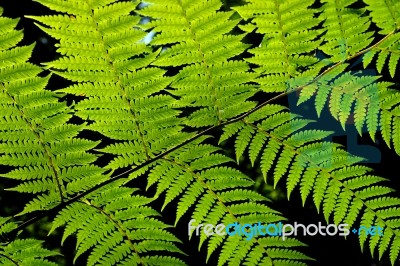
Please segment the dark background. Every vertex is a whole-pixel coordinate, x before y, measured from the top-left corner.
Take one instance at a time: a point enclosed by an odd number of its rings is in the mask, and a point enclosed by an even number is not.
[[[354,131],[354,125],[347,125],[348,132],[354,132],[354,134],[344,133],[338,122],[334,121],[326,110],[319,119],[318,119],[311,101],[309,105],[295,106],[296,95],[293,95],[279,103],[288,105],[293,111],[306,117],[318,120],[313,127],[328,130],[336,130],[333,140],[346,146],[349,152],[368,158],[373,163],[367,164],[376,170],[376,174],[390,179],[389,186],[400,192],[400,180],[396,173],[400,160],[393,150],[388,149],[378,133],[375,143],[370,138],[368,134],[364,134],[362,138],[356,135]],[[341,237],[297,237],[310,247],[302,250],[307,255],[317,260],[309,265],[334,266],[332,265],[355,266],[390,265],[387,251],[381,262],[371,257],[368,246],[364,246],[364,252],[360,252],[360,246],[357,237],[351,234],[345,239]],[[53,60],[57,57],[54,45],[55,41],[51,39],[34,25],[32,21],[24,17],[24,15],[35,15],[52,14],[52,12],[35,2],[28,0],[1,0],[0,4],[4,9],[4,15],[13,18],[20,18],[19,28],[24,30],[25,37],[22,44],[30,44],[36,41],[36,46],[31,61],[36,64]],[[283,181],[275,192],[270,187],[262,182],[258,182],[258,189],[274,200],[272,207],[277,210],[281,211],[284,217],[288,218],[288,223],[296,222],[305,224],[325,222],[323,215],[318,213],[309,197],[304,208],[302,205],[299,191],[295,189],[290,202],[286,199]],[[59,230],[50,237],[46,237],[49,227],[48,218],[45,218],[38,223],[30,227],[24,234],[46,239],[47,246],[52,248],[60,246]],[[188,254],[186,261],[189,265],[205,265],[206,244],[202,247],[201,252],[197,252],[198,238],[192,237],[188,245],[181,246],[182,250]],[[0,185],[0,215],[10,215],[16,212],[12,205],[17,206],[22,199],[15,198],[15,193],[3,191],[3,187],[9,187],[9,183],[3,182]],[[73,254],[75,246],[75,240],[69,238],[60,249],[65,257],[58,260],[58,264],[72,265]],[[187,224],[190,218],[185,216],[172,232],[183,240],[187,240]],[[53,75],[48,88],[53,90],[70,85],[67,81]],[[175,216],[174,204],[171,204],[162,212],[166,223],[173,224]],[[253,178],[259,181],[260,173],[250,167],[249,162],[244,161],[241,165],[243,171]],[[259,36],[250,36],[246,41],[256,44],[259,40]],[[216,265],[216,251],[207,265]],[[224,148],[229,149],[233,146],[231,142],[226,142]],[[161,201],[155,203],[155,208],[160,212]],[[80,266],[85,262],[84,257],[75,263]],[[139,179],[137,186],[144,187],[143,179]],[[266,95],[257,95],[259,101],[265,99]],[[229,1],[228,5],[235,5],[237,1]],[[387,77],[387,73],[382,73]]]

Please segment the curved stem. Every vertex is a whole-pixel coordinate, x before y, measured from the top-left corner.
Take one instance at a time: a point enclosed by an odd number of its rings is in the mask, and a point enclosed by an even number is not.
[[[13,235],[40,219],[49,215],[54,214],[65,207],[77,201],[91,193],[109,184],[126,176],[126,175],[141,169],[151,164],[169,154],[190,143],[200,137],[208,133],[227,125],[240,121],[255,112],[267,105],[295,92],[299,91],[308,86],[316,82],[339,66],[348,61],[362,55],[375,48],[391,36],[397,32],[395,30],[387,35],[375,44],[353,55],[342,61],[335,64],[324,71],[312,80],[306,84],[287,91],[271,98],[261,103],[249,111],[237,117],[207,128],[172,148],[165,151],[136,167],[114,176],[104,182],[97,185],[61,203],[52,209],[40,212],[35,216],[26,221],[10,232],[10,235]]]
[[[4,254],[1,254],[0,252],[0,257],[3,257],[10,261],[14,264],[18,266],[19,266],[18,262],[15,261],[15,260],[8,256]]]

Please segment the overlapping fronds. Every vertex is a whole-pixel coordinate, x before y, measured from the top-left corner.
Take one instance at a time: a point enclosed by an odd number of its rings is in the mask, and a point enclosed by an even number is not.
[[[352,113],[354,113],[354,124],[361,135],[364,124],[366,124],[373,138],[378,128],[378,117],[380,110],[380,104],[379,91],[387,88],[391,84],[377,81],[379,77],[368,75],[362,72],[343,72],[347,65],[343,64],[342,66],[335,69],[328,75],[324,76],[316,82],[304,88],[301,92],[298,104],[305,102],[315,95],[315,107],[319,116],[326,105],[327,105],[333,117],[339,121],[344,129],[347,121]]]
[[[154,53],[142,42],[147,33],[137,28],[141,18],[129,14],[137,7],[132,1],[108,1],[70,0],[65,3],[54,0],[37,1],[57,11],[68,13],[61,15],[34,17],[33,18],[49,27],[39,26],[47,33],[60,41],[58,51],[63,57],[46,64],[54,73],[77,83],[59,91],[85,97],[74,106],[76,115],[92,123],[87,127],[119,142],[102,149],[103,152],[114,154],[116,157],[107,167],[114,169],[140,164],[161,151],[178,143],[182,139],[186,137],[180,130],[179,122],[176,116],[180,113],[172,108],[176,101],[170,95],[163,93],[163,89],[170,83],[170,79],[164,76],[165,70],[149,66],[159,52]]]
[[[381,29],[378,33],[389,36],[363,56],[364,67],[367,67],[376,56],[376,68],[380,74],[387,60],[388,62],[388,66],[391,76],[394,77],[400,57],[400,36],[398,32],[400,29],[400,2],[392,0],[383,0],[379,1],[367,0],[363,1],[368,5],[367,8],[370,12],[373,22]]]
[[[280,213],[272,209],[266,197],[256,192],[254,181],[234,167],[234,161],[213,145],[209,135],[224,127],[220,142],[234,137],[236,161],[247,155],[253,167],[258,161],[265,181],[277,185],[285,179],[288,199],[297,187],[304,206],[309,196],[328,222],[348,225],[350,230],[359,226],[381,226],[384,235],[359,235],[361,249],[367,247],[380,258],[387,252],[393,265],[400,254],[400,200],[385,183],[385,179],[373,174],[371,168],[358,164],[364,160],[349,154],[329,139],[331,132],[306,128],[311,122],[287,111],[285,107],[268,104],[300,90],[299,104],[314,98],[318,116],[326,106],[343,127],[352,119],[359,134],[366,127],[373,139],[380,129],[386,143],[400,155],[400,94],[387,79],[365,70],[375,59],[377,72],[385,74],[385,63],[392,77],[396,77],[400,52],[400,2],[396,0],[245,0],[229,12],[220,0],[151,0],[147,1],[113,0],[34,0],[56,12],[49,16],[27,16],[42,30],[57,40],[58,58],[42,65],[53,74],[44,78],[42,69],[28,62],[35,45],[17,46],[23,36],[21,31],[15,30],[18,20],[0,17],[0,169],[0,176],[10,179],[13,187],[7,185],[9,195],[31,194],[20,215],[29,213],[26,221],[18,225],[9,219],[0,217],[0,265],[55,265],[49,257],[59,254],[42,248],[42,241],[31,239],[12,239],[32,222],[57,211],[50,233],[63,227],[62,245],[70,235],[76,235],[75,263],[86,261],[86,265],[185,265],[181,241],[169,231],[164,217],[150,206],[176,205],[175,227],[188,218],[196,225],[277,223],[286,220]],[[237,265],[306,266],[312,259],[302,253],[303,243],[293,238],[283,240],[276,236],[211,234],[200,232],[199,250],[207,243],[207,261],[214,255],[218,265]],[[71,86],[56,91],[45,90],[51,75],[57,75],[67,80]],[[269,93],[281,93],[256,107],[255,96],[270,97]],[[147,191],[137,195],[136,182],[147,182]],[[108,153],[101,162],[96,161],[99,153]],[[196,135],[196,128],[209,127]]]
[[[26,266],[30,265],[45,266],[57,266],[57,264],[48,260],[47,258],[53,256],[59,255],[57,252],[51,251],[42,247],[42,243],[45,241],[40,241],[36,239],[19,239],[8,242],[4,241],[6,238],[7,233],[16,228],[16,224],[10,221],[10,218],[0,217],[0,264],[3,266],[13,266],[17,265]]]
[[[148,178],[148,187],[157,184],[156,197],[165,192],[164,207],[173,201],[178,199],[176,224],[186,212],[190,212],[190,217],[195,220],[193,226],[201,224],[222,224],[227,225],[232,223],[245,224],[255,224],[261,221],[265,223],[274,223],[285,220],[280,214],[267,206],[267,199],[251,189],[255,182],[239,171],[226,165],[231,159],[219,153],[217,148],[211,145],[201,143],[208,137],[203,137],[163,158],[151,171]],[[277,237],[255,236],[249,240],[244,236],[213,235],[207,236],[201,232],[199,249],[208,238],[208,259],[218,248],[222,248],[218,261],[218,265],[276,265],[305,265],[310,258],[293,248],[305,245],[294,239],[290,239],[283,241]]]
[[[8,189],[21,193],[30,193],[35,195],[34,199],[29,202],[22,213],[51,208],[65,199],[68,195],[83,191],[103,180],[107,177],[101,174],[105,171],[99,167],[88,165],[96,160],[96,156],[86,151],[93,148],[99,143],[76,137],[85,125],[75,125],[68,122],[72,116],[71,112],[65,102],[60,102],[53,92],[44,89],[49,78],[42,78],[37,76],[41,71],[40,67],[27,63],[34,45],[14,47],[22,38],[22,32],[14,29],[18,20],[1,17],[0,52],[0,166],[10,166],[12,171],[2,170],[0,176],[22,181],[18,186]]]
[[[251,24],[241,28],[251,32],[255,27],[257,32],[264,35],[263,40],[259,47],[249,50],[254,55],[246,61],[260,66],[255,70],[263,75],[257,80],[260,85],[262,90],[268,92],[285,92],[291,88],[292,79],[297,79],[297,83],[305,83],[313,79],[319,72],[325,63],[318,60],[315,53],[322,41],[319,37],[322,33],[321,29],[314,29],[322,21],[316,17],[316,11],[309,7],[315,2],[312,0],[277,1],[275,0],[251,0],[245,5],[233,8],[245,19],[251,20]]]
[[[240,19],[232,17],[234,12],[217,11],[223,6],[220,0],[201,0],[197,1],[187,0],[151,0],[143,10],[139,10],[139,13],[152,19],[152,21],[142,26],[147,29],[152,29],[156,34],[150,44],[163,47],[163,51],[153,64],[159,66],[181,67],[179,72],[174,78],[171,93],[179,97],[179,107],[193,107],[194,111],[190,113],[186,122],[189,126],[198,127],[214,125],[243,113],[254,107],[254,103],[246,100],[254,94],[253,86],[248,84],[255,78],[254,73],[249,73],[249,66],[243,61],[235,60],[234,57],[241,54],[250,46],[241,42],[244,36],[243,34],[232,34],[233,29],[238,25]]]
[[[372,41],[373,31],[367,31],[371,23],[369,17],[362,13],[365,13],[365,9],[348,8],[358,0],[342,0],[338,1],[334,0],[324,0],[322,8],[323,11],[321,16],[324,21],[323,26],[326,31],[323,37],[325,42],[320,48],[325,54],[329,55],[329,59],[333,62],[340,62],[354,55],[358,52],[367,47]]]
[[[367,52],[363,57],[363,62],[364,68],[367,68],[370,64],[376,57],[376,68],[379,73],[382,73],[384,65],[387,63],[390,75],[394,77],[397,69],[399,58],[400,60],[400,33],[394,33],[382,41],[379,45],[374,47]]]
[[[400,200],[392,194],[393,189],[389,188],[382,184],[385,179],[371,174],[371,168],[355,164],[363,160],[351,155],[332,142],[321,141],[331,133],[319,130],[301,130],[310,122],[285,111],[283,107],[275,105],[268,105],[258,113],[250,116],[242,121],[225,127],[221,141],[236,135],[235,148],[238,158],[248,149],[248,156],[254,164],[261,152],[260,165],[263,174],[267,177],[271,169],[275,169],[272,174],[275,187],[282,178],[287,176],[286,183],[288,198],[296,187],[300,188],[301,197],[304,205],[307,198],[311,193],[315,205],[319,211],[322,204],[324,217],[328,222],[332,214],[335,224],[344,223],[349,225],[350,229],[355,225],[357,219],[361,218],[360,226],[368,227],[375,225],[383,227],[384,235],[367,236],[365,233],[359,236],[361,248],[367,241],[372,254],[378,246],[379,258],[388,250],[392,264],[398,256],[400,249],[400,231],[399,216]]]
[[[400,2],[393,0],[381,0],[377,1],[371,0],[363,0],[363,2],[367,4],[367,8],[370,12],[373,22],[381,29],[380,34],[385,35],[400,29]]]
[[[381,131],[383,138],[389,147],[393,146],[396,152],[400,155],[400,142],[399,138],[400,134],[400,93],[396,90],[391,88],[393,83],[377,81],[379,77],[366,74],[362,72],[355,73],[347,72],[341,73],[346,68],[346,64],[343,65],[309,86],[305,86],[301,92],[298,104],[303,103],[315,95],[315,107],[319,116],[325,106],[327,105],[333,117],[339,121],[344,129],[348,119],[352,119],[356,128],[360,135],[364,132],[362,127],[366,126],[367,130],[370,134],[371,138],[374,139],[377,131]]]
[[[63,209],[54,220],[50,233],[60,226],[65,226],[62,242],[71,235],[76,234],[77,242],[74,262],[83,254],[90,252],[87,261],[87,265],[186,265],[181,259],[177,258],[179,253],[184,254],[177,246],[180,240],[166,230],[169,226],[159,220],[159,213],[147,205],[153,200],[136,194],[134,189],[112,185],[98,193],[90,196]],[[164,255],[157,255],[159,252],[165,252]]]
[[[244,19],[251,19],[252,24],[243,27],[251,32],[255,27],[258,33],[264,34],[264,39],[260,46],[249,51],[255,55],[247,61],[259,65],[258,71],[264,75],[256,80],[266,92],[283,92],[294,89],[302,89],[299,104],[316,95],[315,104],[318,115],[327,103],[332,114],[344,127],[347,120],[354,114],[354,123],[360,135],[365,124],[372,138],[379,129],[380,123],[385,140],[389,145],[392,141],[397,146],[396,126],[391,124],[391,119],[397,116],[396,111],[382,107],[386,97],[395,98],[387,94],[398,94],[393,90],[386,90],[390,83],[382,82],[377,82],[378,77],[345,71],[349,65],[342,62],[363,54],[364,69],[377,54],[377,69],[381,73],[384,65],[388,60],[390,74],[394,77],[400,56],[399,49],[399,18],[398,3],[394,1],[364,1],[368,4],[367,8],[351,8],[356,1],[323,1],[319,18],[315,18],[315,11],[309,8],[315,1],[268,1],[250,0],[246,5],[235,8]],[[388,34],[382,39],[371,47],[374,31],[368,31],[371,25],[371,19],[381,29],[380,34]],[[320,61],[310,53],[319,49],[329,57]],[[339,63],[319,76],[317,76],[322,68],[333,63]],[[324,33],[316,29],[319,21],[323,21],[322,25]],[[379,91],[384,91],[385,96],[380,95]]]
[[[379,117],[379,122],[382,135],[383,139],[389,147],[393,146],[397,154],[400,154],[400,99],[400,93],[396,90],[390,89],[386,89],[384,85],[379,92],[379,95],[381,111]]]

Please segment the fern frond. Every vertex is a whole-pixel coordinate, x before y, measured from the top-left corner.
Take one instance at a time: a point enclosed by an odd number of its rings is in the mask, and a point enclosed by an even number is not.
[[[9,220],[11,218],[4,217],[0,217],[0,264],[5,266],[26,265],[56,266],[57,264],[46,259],[53,256],[59,255],[59,253],[43,248],[42,245],[44,241],[42,241],[35,239],[19,239],[6,243],[2,239],[2,237],[8,235],[6,234],[10,232],[18,226]]]
[[[298,104],[306,101],[315,94],[315,107],[319,116],[326,103],[328,103],[330,112],[335,119],[339,120],[343,128],[352,112],[354,112],[354,123],[360,135],[364,124],[367,124],[368,130],[373,138],[378,128],[379,100],[379,90],[388,83],[378,83],[377,80],[379,77],[348,72],[340,73],[346,66],[346,64],[334,71],[333,75],[323,77],[314,84],[305,87],[300,96]],[[330,80],[335,73],[339,75]]]
[[[174,200],[178,200],[176,224],[186,212],[190,212],[191,219],[195,219],[193,226],[201,224],[211,224],[216,225],[221,223],[227,225],[232,223],[249,224],[254,224],[260,221],[267,223],[274,223],[285,220],[280,214],[266,205],[267,199],[250,189],[254,182],[240,171],[224,165],[232,159],[218,153],[216,148],[211,145],[202,143],[208,137],[203,137],[190,144],[168,155],[153,168],[149,175],[149,185],[157,184],[156,198],[165,193],[164,207]],[[298,241],[290,238],[288,242],[269,236],[255,236],[249,240],[244,236],[211,235],[211,236],[201,233],[200,237],[199,250],[206,240],[208,240],[207,259],[219,248],[223,248],[218,260],[218,265],[258,265],[262,261],[268,265],[304,265],[310,258],[292,248],[305,245]],[[195,206],[193,211],[191,206]]]
[[[63,56],[61,58],[46,64],[54,73],[77,83],[69,87],[58,91],[85,97],[74,106],[75,114],[85,120],[91,121],[88,128],[118,142],[110,145],[100,151],[114,155],[114,159],[109,163],[108,168],[115,169],[137,165],[149,159],[154,155],[177,144],[186,137],[184,133],[180,132],[181,128],[178,118],[179,111],[175,110],[176,100],[162,90],[171,82],[170,78],[164,76],[165,70],[150,66],[159,52],[153,52],[142,42],[147,33],[137,28],[141,17],[130,15],[137,5],[129,1],[105,1],[99,2],[74,0],[68,1],[68,5],[58,1],[40,1],[37,1],[57,11],[65,12],[70,15],[31,17],[49,27],[38,26],[44,31],[60,41],[58,52]]]
[[[394,77],[400,57],[399,51],[400,49],[400,35],[396,32],[400,30],[400,4],[398,1],[388,0],[376,1],[368,0],[364,0],[370,13],[373,22],[381,29],[379,33],[383,35],[388,35],[385,39],[363,56],[364,68],[372,61],[374,57],[377,57],[376,64],[376,68],[380,74],[387,60],[388,61],[388,65],[391,76]]]
[[[236,143],[243,141],[239,136],[248,128],[252,128],[253,133],[250,141],[245,144],[246,148],[253,145],[252,141],[261,141],[256,136],[260,134],[264,135],[263,144],[257,144],[258,149],[256,154],[263,152],[260,163],[264,176],[267,176],[274,165],[273,178],[275,187],[282,177],[287,176],[286,183],[288,198],[296,187],[300,187],[301,196],[303,204],[311,193],[317,210],[323,205],[323,213],[328,223],[332,214],[335,224],[343,223],[348,224],[350,228],[355,224],[357,218],[361,218],[360,226],[380,225],[387,236],[368,236],[364,234],[360,235],[361,248],[368,239],[373,254],[378,242],[383,244],[379,249],[380,257],[384,251],[389,251],[392,264],[397,257],[400,249],[400,224],[395,222],[399,219],[400,199],[391,194],[393,190],[381,184],[385,179],[370,174],[371,169],[355,164],[364,160],[349,154],[338,146],[331,142],[321,141],[328,136],[329,132],[320,131],[300,130],[309,123],[301,118],[291,118],[290,114],[275,106],[266,105],[258,116],[252,115],[239,122],[240,126],[234,125],[228,125],[224,131],[230,133],[222,135],[221,141],[231,136],[232,128],[237,132]],[[254,159],[254,152],[249,149],[249,153]],[[242,152],[241,148],[238,152]]]
[[[314,55],[315,52],[322,42],[318,37],[322,34],[322,30],[316,30],[315,27],[320,23],[320,19],[315,16],[316,10],[309,7],[315,2],[312,0],[277,1],[273,0],[251,0],[245,5],[233,8],[245,19],[250,19],[253,26],[242,28],[251,32],[255,27],[258,33],[264,34],[263,40],[259,47],[249,50],[254,56],[246,61],[260,66],[256,71],[263,75],[257,80],[260,85],[262,90],[268,92],[285,92],[294,85],[291,83],[304,84],[313,79],[319,72],[325,63],[318,60]]]
[[[399,114],[400,95],[397,90],[389,88],[394,84],[387,82],[377,82],[378,77],[356,73],[346,72],[338,74],[347,67],[344,65],[334,70],[331,74],[324,77],[315,83],[304,87],[301,92],[298,104],[305,102],[315,95],[315,107],[319,116],[324,107],[328,104],[330,112],[335,119],[339,120],[343,128],[352,114],[355,126],[361,136],[365,125],[373,140],[377,131],[380,130],[385,141],[389,147],[393,146],[396,152],[400,155],[400,148],[399,135],[400,131]]]
[[[387,89],[391,84],[386,82],[385,86],[382,86],[382,90],[380,90],[380,104],[381,110],[379,123],[380,123],[382,135],[384,140],[390,148],[392,143],[394,148],[397,154],[400,154],[400,114],[398,110],[400,109],[400,94],[395,90],[391,89]]]
[[[104,170],[96,166],[84,166],[95,161],[98,157],[87,152],[99,143],[82,139],[76,136],[86,126],[67,123],[72,116],[71,111],[65,103],[61,103],[54,93],[44,89],[50,77],[42,78],[37,76],[41,71],[41,69],[27,62],[33,50],[33,45],[17,47],[13,47],[22,37],[22,33],[14,29],[16,21],[1,17],[0,21],[3,25],[4,34],[1,34],[0,39],[8,37],[7,46],[0,47],[0,165],[11,167],[11,171],[2,171],[1,176],[22,181],[18,186],[8,189],[16,192],[36,194],[35,198],[27,204],[21,214],[38,210],[48,209],[63,201],[67,196],[77,192],[81,192],[105,179]],[[14,36],[12,39],[9,34]],[[79,186],[73,185],[79,183]]]
[[[181,67],[179,72],[174,78],[171,93],[179,97],[179,106],[196,108],[189,116],[187,124],[193,127],[198,127],[214,125],[246,112],[256,105],[254,103],[246,100],[254,94],[254,88],[249,84],[254,78],[254,73],[250,73],[249,66],[243,61],[234,60],[234,57],[241,54],[250,46],[241,42],[245,35],[235,35],[231,33],[240,21],[236,18],[232,18],[233,12],[218,11],[222,5],[220,0],[209,1],[205,0],[196,1],[184,0],[180,1],[166,0],[153,0],[148,2],[148,6],[138,12],[142,15],[154,19],[149,23],[142,26],[147,29],[152,29],[156,34],[151,43],[155,46],[162,46],[163,50],[153,65]]]
[[[381,74],[386,63],[387,63],[389,70],[390,75],[394,78],[397,68],[400,57],[400,33],[396,33],[391,35],[390,35],[385,39],[378,45],[369,50],[363,57],[363,64],[365,69],[376,57],[376,68]]]
[[[266,105],[301,89],[299,104],[314,97],[318,116],[326,105],[343,127],[352,117],[359,134],[365,126],[373,139],[379,129],[386,143],[400,153],[400,94],[387,82],[378,82],[379,76],[348,71],[351,61],[362,55],[365,69],[374,59],[379,73],[387,63],[391,77],[395,76],[399,59],[400,5],[397,0],[362,0],[348,0],[247,0],[228,11],[222,0],[151,0],[147,2],[126,0],[34,0],[56,12],[50,16],[30,16],[39,28],[56,40],[59,58],[43,64],[43,68],[68,81],[71,86],[55,91],[45,89],[50,77],[42,77],[42,69],[28,62],[35,45],[18,46],[23,31],[15,30],[18,20],[0,17],[0,169],[0,176],[10,179],[15,186],[7,189],[11,195],[31,194],[20,215],[38,211],[18,225],[0,216],[0,265],[55,265],[48,258],[59,254],[42,248],[42,241],[31,239],[10,239],[34,221],[57,212],[50,233],[63,227],[62,244],[72,235],[76,236],[75,264],[85,260],[87,265],[185,265],[180,240],[171,233],[161,214],[150,206],[159,206],[162,212],[169,205],[176,205],[175,226],[187,217],[197,225],[277,223],[286,220],[280,213],[271,208],[267,198],[257,192],[259,184],[232,166],[235,160],[227,156],[204,135],[224,127],[220,142],[235,137],[235,158],[238,163],[247,155],[252,165],[258,164],[266,182],[273,182],[275,187],[284,179],[288,199],[298,187],[303,206],[310,197],[327,222],[363,227],[378,226],[383,228],[384,235],[359,234],[359,245],[382,257],[385,252],[393,263],[398,259],[400,251],[400,200],[385,183],[385,179],[373,174],[371,169],[359,164],[363,159],[349,154],[339,145],[326,140],[332,132],[305,128],[312,122],[289,112],[281,105]],[[307,265],[313,259],[300,252],[305,244],[293,238],[283,240],[276,236],[239,234],[235,236],[207,234],[202,230],[199,237],[199,249],[207,245],[207,261],[218,252],[218,265]],[[155,195],[151,197],[138,195],[138,189],[124,186],[142,174]],[[264,92],[281,94],[258,105],[252,100]],[[244,43],[252,36],[262,37],[261,43]],[[99,153],[108,154],[100,167],[96,164]],[[91,133],[100,141],[83,138]],[[196,134],[194,128],[210,127]],[[373,38],[380,34],[385,35],[379,42]]]
[[[371,24],[368,16],[363,16],[364,11],[366,10],[350,8],[348,7],[358,1],[354,0],[349,1],[347,0],[339,1],[329,0],[325,0],[322,9],[322,18],[325,20],[323,25],[326,32],[323,37],[326,43],[321,46],[321,50],[325,53],[330,56],[330,60],[334,62],[340,62],[354,55],[358,52],[365,48],[372,42],[373,38],[371,38],[374,32],[366,32]]]
[[[367,4],[367,8],[371,13],[372,21],[381,29],[380,34],[385,35],[400,29],[400,2],[393,0],[383,0],[379,1],[369,0],[362,0]]]
[[[77,240],[75,261],[83,254],[89,252],[87,265],[186,265],[182,260],[171,255],[175,253],[185,254],[175,245],[181,241],[166,230],[170,227],[156,218],[161,215],[147,205],[153,200],[139,195],[133,195],[134,189],[112,185],[104,189],[100,193],[96,193],[81,201],[72,204],[60,211],[53,222],[53,226],[50,233],[60,226],[65,226],[62,242],[70,235],[76,234]],[[165,252],[170,256],[159,256],[156,252]]]

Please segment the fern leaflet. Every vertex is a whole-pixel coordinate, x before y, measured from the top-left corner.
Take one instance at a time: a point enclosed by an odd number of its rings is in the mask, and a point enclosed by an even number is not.
[[[152,0],[147,7],[138,12],[143,15],[149,17],[154,20],[142,27],[150,29],[157,33],[151,43],[156,46],[163,46],[163,51],[153,64],[159,66],[177,66],[182,67],[172,83],[171,93],[179,97],[179,106],[196,108],[188,117],[187,124],[193,127],[198,127],[215,125],[248,111],[255,106],[254,102],[246,100],[254,94],[254,88],[249,84],[254,78],[254,74],[249,72],[249,67],[244,61],[232,60],[236,56],[243,53],[249,45],[242,43],[243,35],[235,35],[230,33],[238,24],[239,20],[231,18],[234,13],[218,11],[222,4],[220,0],[207,1],[203,0],[199,1],[181,0],[177,1],[169,0]]]
[[[390,257],[393,264],[400,251],[400,232],[398,223],[400,199],[391,194],[393,190],[380,184],[386,179],[370,174],[371,169],[355,164],[364,160],[349,154],[334,143],[321,141],[330,134],[324,131],[302,130],[309,122],[296,116],[292,117],[281,106],[267,105],[261,112],[250,116],[242,121],[225,127],[220,142],[237,134],[235,147],[240,156],[245,148],[249,147],[249,156],[253,162],[263,150],[260,160],[261,169],[266,178],[271,169],[275,165],[273,174],[274,186],[285,176],[287,176],[286,186],[289,198],[295,188],[299,185],[303,206],[308,196],[312,193],[314,203],[318,211],[323,205],[323,213],[327,222],[332,214],[335,224],[343,223],[348,224],[350,228],[355,224],[357,218],[361,217],[360,226],[370,227],[375,224],[381,226],[385,232],[384,236],[377,235],[373,236],[360,235],[360,242],[362,249],[368,238],[372,255],[379,243],[379,256],[381,257],[386,250],[390,250]]]
[[[9,189],[20,193],[28,193],[35,194],[35,198],[28,203],[20,214],[52,208],[70,195],[83,191],[107,178],[100,167],[86,165],[95,161],[98,157],[87,152],[99,143],[77,137],[80,131],[84,129],[85,125],[66,124],[72,116],[71,111],[65,103],[61,103],[53,92],[44,89],[50,77],[42,78],[36,76],[41,72],[40,68],[27,62],[34,46],[13,47],[22,39],[22,33],[14,29],[17,21],[2,17],[0,21],[3,25],[3,33],[0,38],[0,42],[7,44],[0,49],[0,102],[0,164],[12,167],[10,171],[1,173],[1,176],[21,181],[21,184]]]

